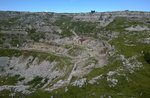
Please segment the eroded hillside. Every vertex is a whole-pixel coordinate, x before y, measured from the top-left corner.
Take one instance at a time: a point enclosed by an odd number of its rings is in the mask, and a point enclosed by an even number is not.
[[[37,13],[25,12],[0,12],[0,83],[0,97],[4,98],[9,97],[42,98],[118,98],[150,98],[150,67],[146,53],[150,53],[150,13],[146,12],[139,12],[121,11],[123,12],[83,13],[49,13],[41,12]]]

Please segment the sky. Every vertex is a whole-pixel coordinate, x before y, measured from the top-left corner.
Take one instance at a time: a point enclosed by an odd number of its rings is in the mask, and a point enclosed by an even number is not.
[[[24,11],[39,12],[43,11],[48,12],[70,12],[68,13],[77,12],[91,12],[89,11],[94,10],[98,12],[113,11],[121,11],[125,10],[136,11],[150,11],[150,0],[0,0],[0,10],[3,11]]]

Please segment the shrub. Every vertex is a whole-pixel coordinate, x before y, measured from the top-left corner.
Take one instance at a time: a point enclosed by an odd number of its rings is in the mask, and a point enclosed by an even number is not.
[[[150,64],[150,52],[144,52],[144,58],[147,62],[148,63]]]
[[[33,29],[29,29],[25,30],[28,32],[29,39],[30,38],[35,41],[39,41],[41,38],[45,39],[45,34],[41,32],[37,32],[36,29],[32,28]]]
[[[94,14],[95,12],[95,10],[91,10],[91,13]]]

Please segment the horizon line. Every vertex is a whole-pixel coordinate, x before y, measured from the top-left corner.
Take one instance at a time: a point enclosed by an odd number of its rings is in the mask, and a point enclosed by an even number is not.
[[[136,10],[113,10],[109,11],[111,10],[107,11],[99,11],[93,10],[85,11],[71,12],[67,11],[69,12],[65,11],[67,12],[63,11],[65,12],[51,11],[47,11],[49,10],[43,11],[45,10],[41,11],[43,10],[39,11],[35,11],[21,10],[0,10],[0,11],[7,12],[29,12],[33,13],[31,12],[36,13],[44,12],[47,13],[45,12],[50,13],[90,13],[91,11],[95,11],[95,13],[109,12],[126,12],[124,11],[133,12],[150,12],[150,11]]]

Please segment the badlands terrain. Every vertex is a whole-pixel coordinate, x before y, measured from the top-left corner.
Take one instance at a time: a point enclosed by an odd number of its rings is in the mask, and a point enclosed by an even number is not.
[[[4,11],[0,11],[0,98],[150,98],[150,12],[127,11],[105,12],[74,13],[63,13],[41,12],[26,12]]]

